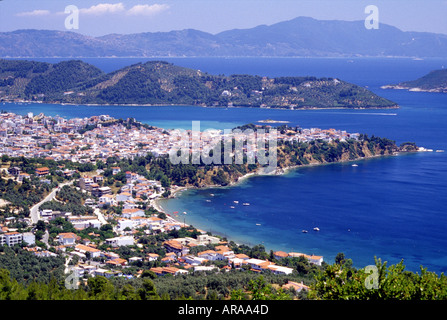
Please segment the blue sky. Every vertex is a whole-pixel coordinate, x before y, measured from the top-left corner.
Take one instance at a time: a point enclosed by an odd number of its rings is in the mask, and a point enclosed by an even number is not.
[[[65,30],[65,20],[68,15],[64,13],[65,7],[72,4],[80,9],[79,22],[79,29],[73,31],[88,35],[97,36],[113,33],[125,34],[130,33],[167,31],[191,28],[212,33],[238,28],[249,28],[263,24],[269,25],[278,22],[292,19],[299,16],[307,16],[323,20],[364,20],[367,15],[364,11],[367,5],[376,5],[379,10],[380,23],[387,23],[405,31],[415,31],[434,32],[447,34],[447,0],[284,0],[124,0],[2,0],[0,4],[0,31],[11,31],[19,29],[38,29]]]

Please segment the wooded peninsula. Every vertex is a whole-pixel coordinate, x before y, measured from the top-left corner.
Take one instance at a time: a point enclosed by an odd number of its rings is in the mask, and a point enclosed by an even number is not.
[[[144,63],[138,63],[109,73],[105,73],[93,65],[77,60],[63,61],[55,64],[23,60],[4,60],[0,61],[0,100],[9,102],[28,101],[50,103],[110,105],[188,105],[210,107],[241,107],[294,109],[347,108],[359,109],[372,108],[398,108],[396,103],[381,97],[362,87],[334,78],[319,78],[311,76],[269,78],[264,76],[246,75],[212,75],[201,71],[182,67],[161,61],[151,61]]]

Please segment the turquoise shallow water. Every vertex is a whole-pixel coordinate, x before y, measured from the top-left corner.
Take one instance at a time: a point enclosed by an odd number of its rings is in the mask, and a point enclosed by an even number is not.
[[[326,261],[332,262],[337,252],[343,252],[360,267],[373,263],[375,255],[394,264],[403,259],[406,267],[417,272],[420,264],[433,271],[445,272],[447,268],[447,154],[433,152],[358,161],[358,167],[352,167],[350,163],[301,168],[282,176],[254,177],[235,187],[204,190],[187,190],[177,198],[161,203],[168,212],[188,212],[178,217],[198,227],[225,235],[236,241],[252,244],[263,243],[268,249],[305,252],[323,255]],[[364,86],[398,103],[402,108],[393,110],[325,110],[303,111],[244,109],[239,108],[221,109],[190,107],[63,106],[42,104],[4,104],[1,108],[23,114],[29,111],[67,117],[78,117],[106,114],[119,118],[134,117],[140,121],[165,128],[190,128],[192,120],[200,120],[202,129],[211,128],[223,129],[263,119],[288,120],[291,124],[303,127],[333,128],[382,136],[401,142],[412,141],[427,148],[447,150],[447,95],[431,93],[417,93],[380,89],[381,85],[417,78],[432,70],[447,65],[447,60],[375,59],[242,59],[197,58],[193,59],[168,59],[174,63],[212,73],[247,73],[271,76],[290,75],[308,75],[337,77]],[[85,59],[108,72],[135,62],[139,59]],[[314,226],[320,227],[320,232],[311,231]],[[242,202],[249,202],[251,206],[242,206]],[[301,233],[302,229],[310,230],[307,234]]]

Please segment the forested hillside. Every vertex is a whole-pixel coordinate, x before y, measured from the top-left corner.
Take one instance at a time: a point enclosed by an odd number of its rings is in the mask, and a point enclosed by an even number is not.
[[[153,61],[135,64],[107,74],[93,66],[78,60],[61,62],[54,64],[27,61],[0,60],[0,101],[38,101],[50,103],[89,104],[110,104],[127,105],[131,104],[150,105],[191,105],[225,107],[231,106],[265,108],[393,108],[397,107],[396,103],[381,97],[362,87],[334,78],[319,78],[307,76],[269,78],[255,75],[213,75],[197,70],[182,67],[161,61]]]

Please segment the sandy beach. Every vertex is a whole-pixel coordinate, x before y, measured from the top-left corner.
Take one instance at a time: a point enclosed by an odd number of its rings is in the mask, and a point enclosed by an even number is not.
[[[158,211],[166,214],[168,222],[169,221],[175,223],[179,223],[187,225],[189,225],[179,220],[178,220],[173,217],[172,217],[171,213],[166,212],[160,205],[159,202],[163,198],[158,198],[151,201],[151,203],[152,207]],[[171,187],[171,194],[170,198],[172,198],[176,196],[176,194],[177,194],[188,189],[187,187],[177,187],[173,189]]]

